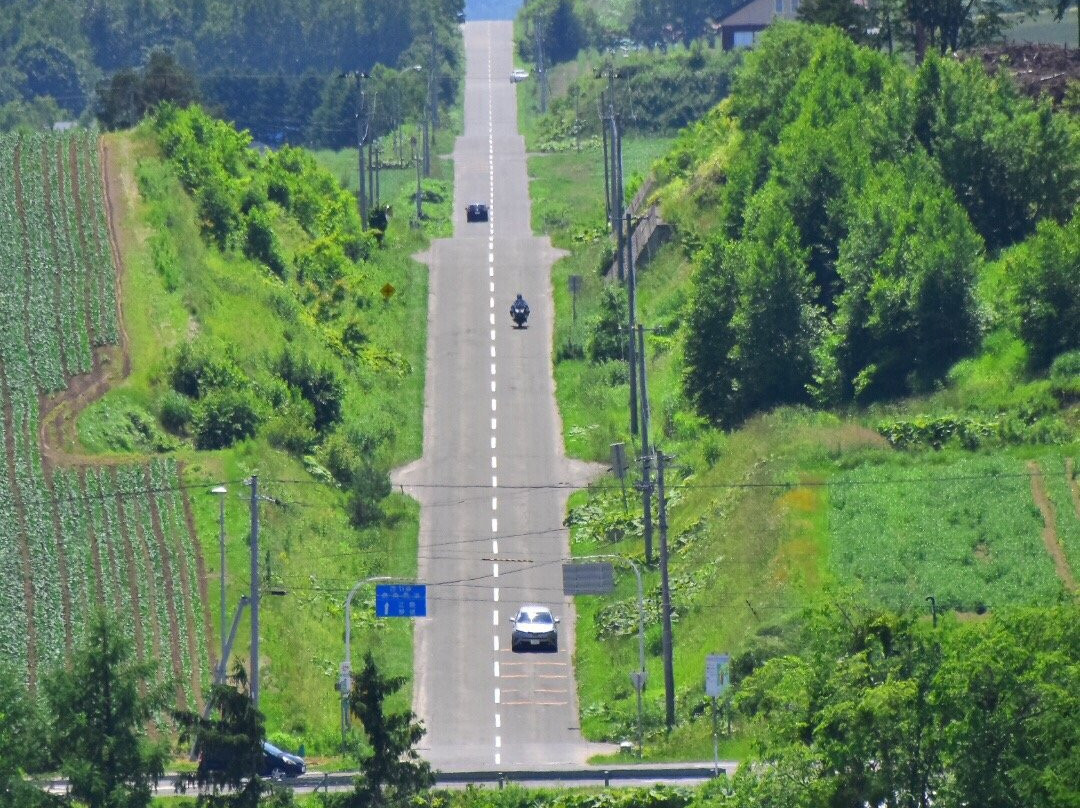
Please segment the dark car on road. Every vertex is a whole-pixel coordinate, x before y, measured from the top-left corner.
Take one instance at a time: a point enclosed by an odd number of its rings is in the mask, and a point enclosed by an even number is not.
[[[535,648],[546,647],[553,651],[558,651],[557,625],[560,619],[553,616],[549,608],[545,606],[535,605],[522,605],[519,609],[517,615],[509,620],[514,626],[511,641],[511,650],[515,652],[523,648],[531,647]]]
[[[262,744],[262,753],[257,772],[259,776],[278,780],[300,776],[306,772],[306,764],[303,758],[282,750],[265,741]],[[203,755],[200,759],[198,767],[200,774],[225,770],[227,766],[226,759]]]
[[[488,221],[489,217],[488,209],[486,205],[481,203],[474,203],[467,206],[466,217],[468,222],[484,222]]]

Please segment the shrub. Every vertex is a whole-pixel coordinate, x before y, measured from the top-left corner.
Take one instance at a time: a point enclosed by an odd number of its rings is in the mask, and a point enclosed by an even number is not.
[[[357,527],[364,527],[378,522],[383,516],[381,502],[391,492],[391,483],[387,472],[362,461],[354,471],[350,489],[348,506],[351,522]]]
[[[193,409],[191,399],[173,389],[169,389],[164,392],[158,402],[158,416],[160,421],[165,428],[174,434],[181,435],[186,434],[193,416]]]
[[[346,487],[351,486],[357,471],[361,464],[361,457],[355,444],[345,433],[339,431],[328,436],[317,453],[317,459],[320,464],[325,467],[339,484]]]
[[[286,277],[286,263],[281,251],[272,223],[270,215],[266,209],[261,207],[254,207],[247,216],[244,252],[248,257],[264,264],[279,277]]]
[[[1080,376],[1080,350],[1073,350],[1061,354],[1055,358],[1050,367],[1050,377],[1055,380],[1062,379],[1072,376]]]
[[[200,398],[211,390],[224,388],[237,389],[246,386],[247,380],[243,373],[221,345],[205,339],[199,339],[193,342],[182,343],[173,358],[169,374],[170,383],[175,391],[194,398]]]
[[[276,363],[276,372],[289,385],[297,390],[312,405],[314,412],[314,426],[320,433],[324,433],[341,419],[341,406],[345,391],[344,383],[336,371],[326,363],[316,363],[310,356],[298,349],[287,348]]]
[[[264,432],[269,444],[298,456],[309,454],[317,444],[319,436],[313,425],[314,413],[310,404],[302,400],[292,400],[282,407],[276,409],[275,413],[267,422]]]
[[[627,322],[627,305],[625,295],[621,289],[609,285],[604,287],[599,304],[599,311],[589,324],[589,332],[586,339],[586,355],[590,362],[596,363],[608,360],[624,358],[626,337],[620,330]]]
[[[217,449],[229,447],[238,440],[254,435],[262,419],[255,398],[249,391],[225,388],[210,391],[195,405],[192,427],[196,448],[203,449]]]

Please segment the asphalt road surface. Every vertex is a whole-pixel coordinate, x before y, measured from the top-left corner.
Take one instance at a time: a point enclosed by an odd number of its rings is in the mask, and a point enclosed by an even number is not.
[[[422,258],[431,266],[423,459],[395,473],[394,480],[421,501],[419,581],[428,583],[428,617],[415,625],[414,708],[428,729],[419,751],[436,767],[444,771],[580,764],[591,754],[612,749],[584,743],[580,735],[572,659],[574,620],[572,601],[561,594],[561,562],[568,554],[568,539],[562,521],[571,487],[585,484],[590,468],[564,457],[551,365],[553,307],[550,290],[550,265],[559,256],[547,239],[531,235],[525,144],[516,127],[516,86],[509,81],[512,65],[512,25],[505,21],[479,21],[464,24],[466,60],[464,133],[455,146],[455,236],[435,242]],[[558,652],[511,653],[509,617],[525,602],[547,604],[561,620]],[[514,329],[508,307],[519,291],[532,308],[527,329]],[[466,223],[465,206],[476,202],[490,206],[489,222]]]

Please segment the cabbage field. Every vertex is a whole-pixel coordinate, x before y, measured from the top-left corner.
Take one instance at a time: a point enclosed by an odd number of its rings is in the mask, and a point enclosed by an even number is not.
[[[199,558],[176,463],[164,459],[129,465],[75,466],[50,460],[41,445],[40,430],[43,397],[65,390],[71,378],[96,370],[95,348],[118,343],[116,272],[110,245],[98,136],[77,129],[65,134],[0,134],[0,451],[0,614],[0,657],[16,667],[32,686],[63,661],[80,639],[89,611],[98,606],[117,616],[134,643],[139,658],[157,661],[161,681],[175,681],[178,706],[199,704],[203,675],[209,668],[205,611],[200,587]]]

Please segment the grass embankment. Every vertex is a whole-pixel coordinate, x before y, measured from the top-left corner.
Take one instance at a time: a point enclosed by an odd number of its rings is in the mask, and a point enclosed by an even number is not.
[[[648,759],[711,758],[711,719],[703,684],[705,655],[723,651],[761,658],[784,646],[795,614],[816,603],[856,601],[860,607],[928,611],[925,596],[935,596],[941,608],[972,612],[1012,605],[1055,602],[1064,591],[1042,539],[1043,519],[1033,500],[1027,462],[1035,458],[1043,467],[1061,541],[1077,565],[1080,523],[1062,470],[1074,447],[983,448],[978,455],[959,449],[896,452],[874,428],[883,411],[832,414],[787,408],[754,418],[730,434],[714,430],[694,415],[681,393],[682,369],[676,335],[685,309],[691,264],[678,242],[665,246],[639,275],[638,320],[655,331],[646,338],[653,441],[673,456],[668,476],[677,728],[664,732],[658,573],[654,564],[646,573],[648,685],[645,694]],[[609,249],[604,227],[603,168],[599,147],[580,153],[570,150],[530,157],[535,228],[572,253],[556,265],[553,279],[557,314],[555,376],[568,454],[608,462],[611,442],[625,441],[628,457],[639,454],[639,440],[629,435],[628,382],[624,363],[590,364],[579,356],[594,317]],[[637,667],[636,610],[633,577],[621,569],[613,597],[578,597],[577,666],[582,731],[593,741],[636,737],[636,704],[628,673]],[[644,563],[639,472],[627,480],[628,511],[617,480],[608,479],[571,499],[574,554],[616,553]],[[986,354],[957,369],[950,387],[930,397],[889,406],[888,416],[901,419],[983,403],[987,412],[1031,396],[1020,382],[1024,357],[1011,356],[1008,339],[988,340]],[[645,171],[667,142],[625,140],[626,175]],[[519,113],[525,133],[536,131],[531,88],[520,98]],[[741,757],[748,747],[736,724],[735,738],[720,738],[722,756]],[[576,326],[566,277],[581,274],[584,284],[576,302]]]
[[[339,741],[339,703],[335,685],[341,660],[345,594],[354,582],[370,575],[413,576],[419,515],[413,501],[392,494],[384,505],[385,517],[372,527],[354,528],[345,513],[346,496],[309,457],[273,448],[262,432],[221,451],[195,451],[188,442],[168,441],[182,463],[207,567],[212,645],[218,648],[218,499],[208,491],[217,482],[226,481],[226,580],[229,617],[249,585],[249,490],[242,480],[258,473],[260,494],[275,500],[261,503],[260,559],[265,586],[287,590],[285,597],[263,597],[261,618],[262,705],[271,739],[293,750],[303,744],[310,755],[334,752]],[[250,259],[209,247],[200,232],[196,209],[146,128],[107,136],[123,198],[122,208],[113,212],[124,262],[123,293],[124,322],[132,360],[132,375],[83,414],[78,431],[88,451],[116,453],[149,450],[131,428],[130,412],[154,413],[170,357],[182,341],[211,338],[244,370],[264,366],[288,346],[328,357],[324,326],[297,293]],[[410,168],[383,171],[383,199],[392,192],[400,215],[391,220],[383,245],[360,268],[364,288],[376,291],[389,282],[396,290],[387,301],[373,293],[356,304],[367,344],[395,359],[393,372],[372,371],[341,361],[344,388],[342,424],[367,439],[357,450],[383,469],[417,458],[421,450],[427,290],[426,269],[410,258],[433,235],[448,232],[451,197],[428,201],[423,229],[410,228],[410,181],[416,176]],[[353,613],[354,667],[369,648],[391,673],[411,675],[411,625],[406,621],[374,621],[369,591],[358,596]],[[309,238],[283,215],[274,224],[282,251],[288,258]],[[241,661],[248,655],[250,627],[244,616],[233,653]],[[163,232],[176,260],[154,262]],[[436,170],[447,179],[453,172],[436,161]],[[409,704],[409,692],[398,695],[399,707]]]

